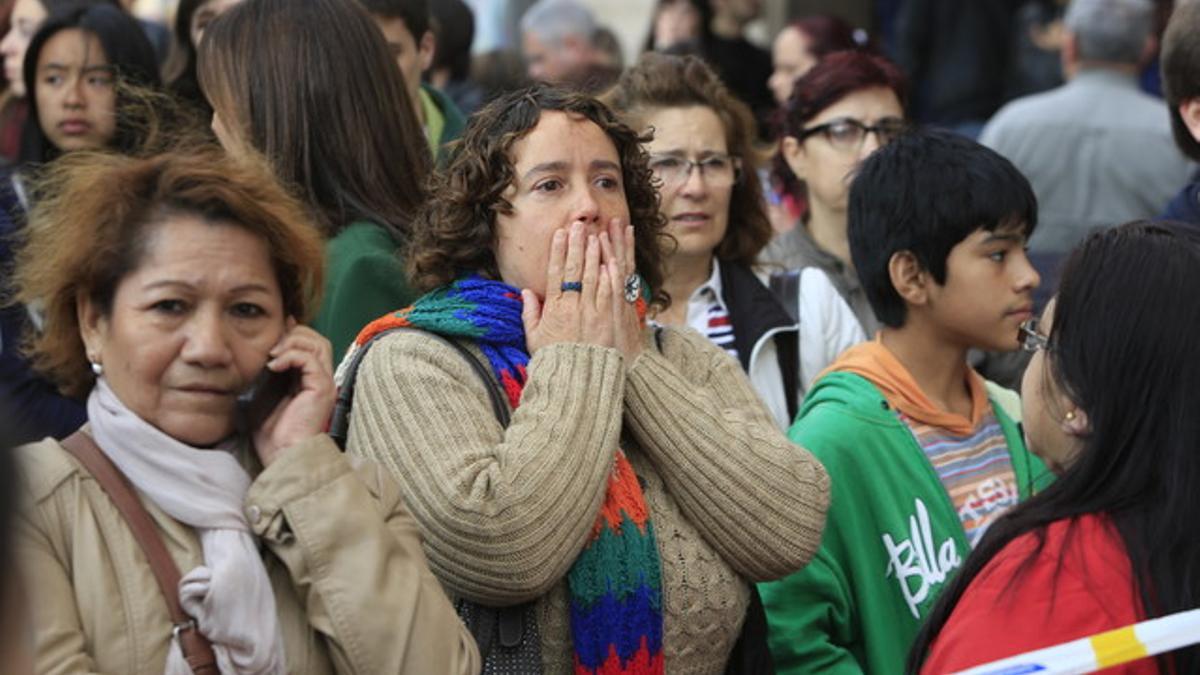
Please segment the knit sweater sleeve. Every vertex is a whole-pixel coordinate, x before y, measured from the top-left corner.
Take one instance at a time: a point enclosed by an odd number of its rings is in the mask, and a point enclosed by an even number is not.
[[[619,440],[624,367],[618,350],[574,344],[551,345],[538,351],[531,360],[521,402],[506,430],[495,419],[484,384],[457,350],[419,333],[402,332],[379,341],[366,356],[359,373],[347,450],[374,459],[396,475],[420,528],[431,568],[453,594],[490,605],[516,604],[542,596],[565,575],[583,547],[596,518]]]
[[[627,425],[658,470],[691,523],[734,569],[753,581],[777,579],[804,566],[818,549],[829,499],[829,479],[820,463],[806,450],[790,442],[779,430],[735,361],[694,331],[664,330],[661,353],[650,344],[628,370],[625,415]]]

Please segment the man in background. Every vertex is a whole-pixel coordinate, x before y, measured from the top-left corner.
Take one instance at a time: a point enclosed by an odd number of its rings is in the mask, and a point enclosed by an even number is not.
[[[1147,0],[1073,0],[1066,13],[1062,60],[1066,84],[1052,90],[1013,101],[1000,110],[985,127],[979,140],[1008,158],[1030,180],[1039,203],[1039,226],[1029,243],[1031,260],[1044,279],[1038,299],[1041,306],[1056,290],[1059,261],[1091,231],[1158,214],[1174,194],[1187,182],[1193,167],[1171,142],[1170,116],[1160,100],[1139,91],[1137,78],[1141,67],[1153,53],[1154,5]]]
[[[574,0],[540,0],[526,12],[521,21],[522,49],[527,65],[528,77],[533,80],[593,93],[605,88],[615,82],[620,73],[619,67],[614,67],[608,54],[596,44],[601,30],[590,10]]]
[[[363,4],[381,30],[401,70],[415,112],[425,131],[426,139],[435,158],[441,159],[442,148],[449,142],[458,138],[465,126],[465,118],[451,100],[439,90],[423,83],[422,76],[432,63],[436,44],[431,25],[431,14],[428,0],[361,0]]]

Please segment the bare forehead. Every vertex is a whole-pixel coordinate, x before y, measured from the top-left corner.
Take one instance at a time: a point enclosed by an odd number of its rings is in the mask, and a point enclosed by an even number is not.
[[[512,156],[518,175],[536,165],[551,163],[563,163],[574,165],[588,166],[598,161],[605,161],[620,164],[620,159],[614,142],[597,124],[584,116],[560,111],[543,111],[536,126],[512,146]]]
[[[136,266],[138,271],[155,276],[162,273],[175,274],[185,271],[201,276],[237,272],[244,275],[247,271],[266,276],[273,276],[273,267],[269,247],[264,237],[236,222],[225,220],[212,220],[192,213],[172,213],[155,222],[145,225],[141,233],[141,254]]]
[[[687,106],[668,106],[652,108],[644,116],[644,123],[647,131],[653,131],[652,139],[648,146],[650,151],[656,153],[678,150],[690,150],[698,152],[726,152],[728,148],[726,128],[717,112],[707,105],[689,105]]]

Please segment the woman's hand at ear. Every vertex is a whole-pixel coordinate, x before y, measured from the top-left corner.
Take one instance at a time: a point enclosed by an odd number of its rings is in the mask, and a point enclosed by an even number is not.
[[[292,369],[299,373],[295,390],[284,397],[258,429],[252,430],[256,450],[264,466],[269,466],[282,451],[326,430],[336,397],[332,364],[332,348],[330,342],[309,327],[296,325],[295,320],[289,319],[289,330],[270,352],[271,359],[265,364],[268,370],[280,374]]]

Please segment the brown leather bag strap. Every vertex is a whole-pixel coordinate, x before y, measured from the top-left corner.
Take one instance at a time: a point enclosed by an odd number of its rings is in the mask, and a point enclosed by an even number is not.
[[[100,449],[91,437],[82,431],[77,431],[61,441],[62,446],[69,452],[87,469],[119,511],[134,535],[148,562],[167,605],[173,625],[173,634],[178,637],[183,655],[195,675],[217,675],[218,671],[211,643],[197,628],[193,619],[184,612],[179,602],[178,589],[181,573],[166,548],[152,518],[145,509],[129,481]]]

